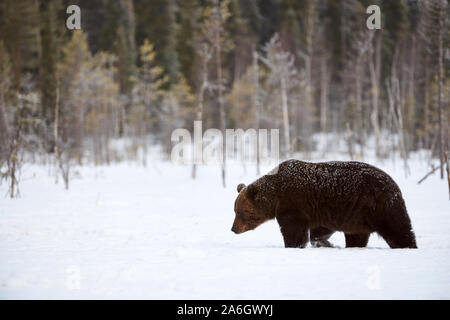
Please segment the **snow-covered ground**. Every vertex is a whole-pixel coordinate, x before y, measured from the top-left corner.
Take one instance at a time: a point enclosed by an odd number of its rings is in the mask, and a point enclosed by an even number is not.
[[[255,179],[255,168],[248,165],[246,174],[240,164],[228,165],[228,187],[222,189],[218,166],[199,167],[197,180],[190,179],[190,167],[153,159],[146,169],[132,164],[79,168],[67,192],[61,182],[57,185],[45,166],[25,165],[22,175],[21,198],[12,200],[6,197],[7,185],[0,184],[0,298],[101,298],[200,299],[359,299],[450,298],[450,204],[446,182],[433,175],[420,185],[416,183],[428,170],[425,164],[411,159],[411,175],[406,179],[400,161],[375,164],[393,176],[402,189],[417,238],[419,250],[389,249],[385,242],[374,233],[366,249],[345,249],[343,233],[336,233],[331,240],[338,248],[285,249],[276,221],[271,221],[248,233],[236,235],[230,231],[234,216],[233,208],[238,182],[249,183]]]

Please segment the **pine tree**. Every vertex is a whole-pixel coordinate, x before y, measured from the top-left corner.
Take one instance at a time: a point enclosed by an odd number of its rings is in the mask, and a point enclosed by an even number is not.
[[[121,13],[119,20],[119,26],[117,32],[118,47],[119,67],[119,77],[121,93],[127,95],[131,92],[132,88],[131,76],[135,73],[136,56],[135,33],[134,9],[132,0],[120,0],[119,2]]]
[[[198,4],[198,0],[184,0],[180,2],[179,7],[178,22],[176,50],[178,55],[179,65],[179,71],[193,89],[196,87],[196,78],[198,73],[197,69],[200,67],[196,61],[197,42],[196,39],[200,31],[201,8]]]
[[[135,30],[135,21],[133,0],[119,0],[120,15],[119,20],[119,25],[117,31],[117,44],[118,66],[118,70],[120,89],[124,106],[123,112],[121,112],[119,128],[119,135],[123,134],[126,125],[124,120],[132,104],[132,77],[135,73],[136,61]]]
[[[39,7],[39,1],[35,0],[24,0],[20,1],[10,0],[5,0],[0,2],[0,39],[2,39],[5,47],[10,57],[11,69],[12,76],[11,81],[12,90],[20,90],[23,76],[26,72],[31,72],[36,73],[39,66],[40,44]]]
[[[164,69],[156,64],[156,53],[153,45],[148,40],[144,40],[144,43],[139,47],[140,65],[137,76],[134,80],[135,83],[133,93],[135,99],[129,118],[130,123],[138,127],[138,132],[135,132],[135,136],[139,137],[142,144],[145,145],[145,136],[150,129],[158,126],[158,112],[160,111],[158,107],[163,98],[168,80],[168,76],[164,75]]]
[[[231,76],[230,81],[238,80],[246,71],[247,67],[252,64],[252,48],[257,44],[258,38],[257,34],[255,34],[251,27],[249,19],[245,16],[245,12],[241,1],[237,0],[231,0],[229,6],[229,18],[224,24],[224,28],[232,40],[233,46],[229,53],[225,52],[224,57],[225,65],[228,65],[230,70],[229,72]],[[256,10],[251,5],[251,1],[246,5],[249,5],[251,9]],[[257,14],[257,12],[253,12],[253,14]]]
[[[179,31],[179,26],[177,20],[178,8],[176,0],[154,0],[150,1],[144,0],[136,0],[135,5],[136,9],[137,29],[136,39],[138,44],[142,44],[145,39],[150,39],[154,45],[157,53],[155,63],[164,68],[165,74],[169,76],[168,86],[176,82],[180,71],[180,66],[177,48],[177,35]]]
[[[58,13],[60,9],[60,1],[44,1],[40,3],[40,10],[41,32],[40,36],[41,42],[40,80],[41,95],[42,117],[44,120],[44,146],[48,152],[53,152],[54,146],[52,125],[54,121],[54,112],[56,104],[57,78],[57,62],[60,56],[59,39],[59,28]]]
[[[58,91],[59,97],[64,97],[58,101],[59,115],[59,125],[56,129],[59,133],[59,142],[58,139],[56,145],[61,153],[70,149],[74,158],[81,162],[83,152],[84,130],[83,124],[84,120],[84,112],[85,108],[89,103],[85,94],[83,81],[87,70],[87,65],[92,58],[87,41],[87,35],[81,31],[76,30],[72,32],[72,38],[62,48],[62,58],[58,65]]]
[[[6,105],[6,100],[11,82],[10,79],[10,63],[9,56],[4,45],[0,39],[0,139],[3,143],[0,144],[0,169],[7,160],[9,152],[9,141],[10,135],[9,122],[7,110]]]

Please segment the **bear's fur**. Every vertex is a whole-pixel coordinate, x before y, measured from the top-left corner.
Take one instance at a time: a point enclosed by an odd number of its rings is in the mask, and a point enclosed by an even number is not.
[[[308,233],[312,244],[316,246],[331,246],[327,239],[336,231],[345,232],[346,247],[365,247],[371,233],[375,232],[385,239],[391,248],[417,248],[415,237],[400,189],[390,176],[381,170],[363,162],[335,162],[311,163],[294,160],[287,160],[269,173],[247,186],[241,184],[237,187],[239,194],[235,202],[235,219],[231,230],[236,233],[241,233],[255,228],[265,221],[276,218],[284,239],[285,247],[305,247],[308,241]]]

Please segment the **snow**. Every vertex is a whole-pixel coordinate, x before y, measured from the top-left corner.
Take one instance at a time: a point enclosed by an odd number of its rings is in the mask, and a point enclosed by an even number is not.
[[[343,233],[337,233],[329,240],[340,248],[285,249],[276,221],[268,222],[252,231],[237,236],[230,231],[234,216],[233,210],[237,183],[250,184],[255,178],[255,167],[248,165],[245,172],[239,163],[228,163],[227,189],[221,187],[219,166],[199,166],[197,180],[190,179],[191,167],[153,159],[147,168],[125,163],[108,166],[77,168],[69,191],[64,190],[63,182],[56,184],[47,167],[36,165],[25,165],[22,176],[21,198],[12,200],[6,197],[8,188],[6,184],[0,185],[0,298],[63,299],[79,298],[98,299],[312,299],[450,299],[450,205],[446,180],[440,180],[437,173],[417,186],[417,182],[429,169],[417,157],[410,160],[411,175],[406,179],[401,163],[388,160],[381,164],[368,161],[390,174],[401,188],[417,239],[418,249],[389,249],[384,240],[373,234],[366,249],[345,249]],[[263,172],[267,172],[275,166],[269,164]]]

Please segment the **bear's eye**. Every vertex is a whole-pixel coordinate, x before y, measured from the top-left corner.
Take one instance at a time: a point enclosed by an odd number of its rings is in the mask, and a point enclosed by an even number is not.
[[[237,218],[238,216],[239,218],[244,219],[246,216],[245,212],[238,212],[237,214]]]

